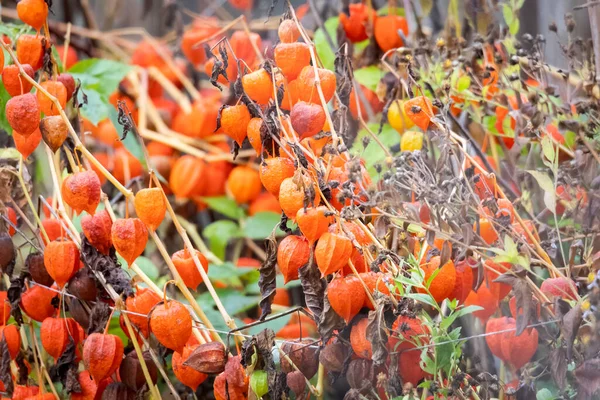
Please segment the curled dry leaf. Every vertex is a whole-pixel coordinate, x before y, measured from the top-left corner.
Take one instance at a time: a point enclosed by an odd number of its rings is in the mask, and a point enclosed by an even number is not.
[[[277,241],[275,237],[275,232],[274,230],[266,240],[266,244],[267,248],[266,257],[259,270],[260,276],[258,284],[259,286],[262,298],[259,304],[262,312],[261,316],[261,320],[264,320],[271,312],[271,307],[275,294],[277,270],[276,272],[277,256]]]

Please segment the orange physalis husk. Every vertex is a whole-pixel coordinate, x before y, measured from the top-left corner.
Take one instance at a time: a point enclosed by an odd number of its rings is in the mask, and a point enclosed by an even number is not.
[[[89,170],[87,171],[73,173],[65,178],[61,186],[61,193],[65,202],[78,214],[86,210],[89,214],[93,215],[100,201],[101,193],[101,183],[96,172]]]
[[[167,300],[167,302],[156,306],[152,312],[150,318],[150,329],[160,343],[164,346],[181,353],[186,343],[192,334],[192,320],[189,310],[181,303],[174,300]]]
[[[332,280],[327,287],[327,294],[329,302],[334,311],[348,323],[362,308],[365,300],[366,294],[362,285],[358,278],[354,275],[350,275],[345,277],[339,277]]]
[[[315,258],[317,265],[323,276],[331,274],[338,271],[346,265],[352,254],[353,248],[352,242],[346,237],[340,234],[325,232],[319,239],[315,248]]]
[[[403,106],[404,108],[404,112],[413,123],[424,131],[426,131],[433,117],[433,107],[432,103],[430,99],[424,96],[419,96],[412,99],[405,101]]]
[[[310,254],[310,245],[305,237],[294,235],[289,235],[280,242],[277,253],[277,262],[284,278],[285,283],[299,278],[299,269],[308,263]]]
[[[77,246],[72,240],[58,239],[49,243],[44,252],[44,263],[47,271],[61,289],[64,286],[78,270],[80,266],[80,254]]]
[[[111,231],[113,222],[107,210],[103,210],[93,215],[84,215],[81,219],[82,230],[89,243],[97,249],[101,253],[105,255],[109,255],[110,249],[112,246]]]
[[[116,250],[125,260],[129,266],[135,261],[135,259],[143,253],[148,239],[148,232],[144,223],[138,218],[126,218],[124,219],[118,219],[113,222],[111,233],[112,242]]]
[[[111,376],[119,367],[123,358],[124,350],[123,344],[120,338],[116,335],[99,333],[93,333],[85,340],[83,348],[83,360],[86,368],[96,382],[100,382],[105,378]]]
[[[135,196],[134,204],[137,215],[147,227],[150,231],[155,231],[164,219],[166,211],[166,202],[162,190],[157,187],[155,188],[148,188],[138,191]]]
[[[197,268],[191,255],[187,249],[178,251],[172,255],[172,261],[184,283],[189,289],[195,290],[197,287],[203,280],[201,275]],[[204,255],[197,250],[194,250],[198,259],[200,262],[205,272],[208,272],[208,262]]]

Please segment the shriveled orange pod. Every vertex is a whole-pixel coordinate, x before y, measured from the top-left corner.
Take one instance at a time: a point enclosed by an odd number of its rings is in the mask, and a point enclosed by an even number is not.
[[[91,170],[76,172],[66,177],[61,186],[61,193],[65,202],[78,214],[85,210],[89,214],[93,215],[100,201],[101,191],[101,184],[97,174]]]
[[[308,241],[304,237],[295,235],[289,235],[280,242],[277,253],[277,262],[284,278],[285,283],[299,278],[299,269],[308,263],[310,254],[310,246]]]
[[[101,254],[109,255],[110,249],[112,246],[111,230],[112,226],[112,220],[107,210],[103,210],[91,216],[89,215],[84,215],[81,219],[82,230],[85,236],[92,246],[94,246]]]
[[[397,351],[410,349],[428,340],[427,337],[428,329],[424,323],[419,318],[401,315],[394,321],[388,340],[388,346],[391,351]]]
[[[172,359],[172,368],[174,374],[179,381],[190,388],[195,392],[199,385],[207,379],[208,375],[202,373],[197,371],[191,367],[184,365],[184,363],[190,355],[200,344],[186,344],[184,347],[182,352],[174,352]]]
[[[28,136],[23,135],[13,130],[13,139],[15,143],[15,147],[19,152],[25,160],[29,157],[38,146],[42,140],[42,136],[40,130],[36,129],[33,133]]]
[[[348,40],[353,43],[357,43],[366,40],[368,37],[367,27],[376,21],[377,15],[373,9],[367,5],[360,3],[349,5],[349,15],[343,12],[339,14],[339,19]]]
[[[41,83],[41,87],[45,89],[49,94],[57,99],[60,106],[60,108],[56,106],[50,98],[40,90],[37,91],[37,97],[40,109],[46,116],[54,116],[60,114],[60,110],[65,108],[67,100],[67,92],[66,88],[60,81],[49,80]]]
[[[404,102],[403,107],[405,114],[413,123],[424,131],[428,129],[430,122],[433,117],[433,106],[431,100],[425,96],[418,96]]]
[[[320,198],[311,179],[305,176],[295,176],[283,180],[280,187],[279,198],[281,208],[290,219],[295,219],[298,211],[305,206],[304,199],[312,193],[314,193],[312,198],[309,197],[312,203],[311,205],[309,201],[308,207],[312,205],[316,206],[320,203]]]
[[[469,262],[469,258],[457,262],[455,266],[456,272],[456,280],[453,292],[449,297],[450,299],[454,298],[457,299],[460,304],[464,303],[472,288],[474,276],[473,275],[473,269]]]
[[[352,327],[350,335],[350,341],[352,349],[358,357],[370,360],[373,356],[371,343],[367,337],[366,330],[368,323],[368,318],[362,318],[356,323]]]
[[[236,166],[231,172],[227,180],[226,188],[227,192],[231,195],[238,204],[245,204],[250,202],[257,198],[261,191],[262,187],[259,172],[249,166]]]
[[[21,340],[18,328],[14,325],[6,325],[4,326],[0,326],[0,340],[4,340],[8,348],[9,353],[12,360],[14,360],[18,354],[20,349]]]
[[[6,207],[6,216],[11,223],[15,226],[17,226],[17,216],[15,210],[11,207]],[[5,224],[8,229],[8,232],[9,236],[13,236],[16,232],[15,229],[11,226],[7,224]]]
[[[316,86],[315,77],[315,68],[312,66],[305,66],[297,78],[300,83],[299,86],[299,100],[321,105],[321,100]],[[316,68],[319,78],[321,87],[326,104],[332,99],[335,93],[337,84],[335,73],[324,68]]]
[[[39,128],[43,139],[53,152],[55,152],[62,146],[68,135],[68,128],[66,123],[61,116],[46,116],[40,121]]]
[[[5,291],[0,291],[0,325],[5,325],[10,317],[11,308],[10,303],[7,298],[7,292]]]
[[[48,6],[45,0],[22,0],[18,2],[16,9],[19,19],[25,23],[31,26],[34,30],[39,31],[45,23],[48,15]]]
[[[326,232],[319,239],[315,248],[315,258],[317,265],[323,276],[331,274],[338,271],[346,265],[352,254],[353,246],[350,240],[341,234]]]
[[[289,81],[294,80],[305,66],[309,65],[311,57],[309,48],[307,44],[298,42],[292,43],[281,43],[276,46],[274,50],[274,58],[277,65],[283,74]]]
[[[70,337],[76,344],[80,340],[76,322],[70,318],[57,318],[51,317],[45,319],[42,323],[40,330],[40,336],[42,345],[46,352],[56,360],[65,352]]]
[[[271,76],[263,67],[242,77],[242,85],[245,92],[252,100],[261,105],[266,105],[273,96],[273,83]]]
[[[278,29],[278,37],[282,43],[294,43],[299,39],[300,35],[300,31],[298,27],[295,22],[291,19],[286,19],[280,22]]]
[[[376,291],[385,295],[390,295],[390,291],[385,282],[385,277],[383,273],[367,272],[363,272],[358,274],[369,290],[372,296]],[[365,296],[365,300],[364,307],[371,308],[369,309],[374,310],[374,306],[368,296]]]
[[[491,219],[484,218],[480,218],[479,223],[479,233],[484,242],[490,245],[498,240],[498,234]],[[477,229],[477,225],[475,222],[474,228],[475,232]]]
[[[334,311],[348,323],[360,311],[364,304],[366,295],[363,287],[358,278],[354,275],[350,275],[345,277],[339,277],[332,280],[327,287],[327,294],[329,302]]]
[[[71,400],[94,400],[98,389],[96,382],[92,378],[89,371],[83,371],[78,374],[78,381],[82,391],[71,393]]]
[[[202,276],[198,270],[190,253],[186,248],[173,254],[171,258],[175,266],[185,285],[189,288],[195,290],[199,284],[203,282]],[[205,272],[208,272],[208,262],[204,255],[197,250],[194,250],[198,259],[200,262]]]
[[[60,238],[49,243],[44,252],[44,264],[49,275],[53,278],[60,288],[63,288],[64,286],[78,270],[80,266],[80,254],[77,246],[73,241]]]
[[[266,190],[272,194],[278,197],[282,182],[287,178],[291,178],[294,176],[295,168],[293,160],[283,157],[273,157],[262,160],[259,171],[261,181]]]
[[[473,315],[480,320],[485,323],[489,317],[493,315],[498,309],[499,302],[497,294],[491,292],[484,282],[478,289],[477,292],[471,291],[464,302],[465,306],[475,305],[483,308],[472,313]]]
[[[6,66],[2,72],[2,82],[6,90],[12,98],[13,97],[30,92],[33,86],[30,82],[21,76],[18,66],[13,64]],[[29,64],[23,64],[22,62],[21,66],[27,75],[34,79],[35,76],[35,72]]]
[[[39,129],[40,115],[40,109],[36,98],[32,93],[28,93],[11,98],[6,103],[5,112],[7,121],[13,129],[22,135],[27,137]]]
[[[257,155],[261,155],[260,154],[262,150],[261,133],[260,131],[262,126],[262,118],[252,118],[249,123],[247,129],[247,137],[249,142],[255,151]]]
[[[39,387],[35,386],[34,386],[15,385],[12,397],[12,400],[24,400],[34,396],[38,394],[39,392]],[[4,400],[5,398],[1,399]]]
[[[300,97],[300,92],[301,82],[297,79],[285,83],[285,79],[282,74],[277,74],[276,85],[278,89],[283,85],[284,94],[279,105],[282,109],[287,110],[291,110],[294,104],[296,104]]]
[[[185,345],[192,334],[192,318],[187,308],[180,302],[173,300],[169,300],[156,306],[152,312],[150,318],[150,329],[160,343],[164,346],[178,352],[182,352]]]
[[[43,65],[44,47],[43,41],[47,39],[42,35],[33,35],[23,34],[18,37],[16,44],[16,52],[19,62],[23,64],[28,64],[36,71]]]
[[[222,109],[220,122],[223,133],[232,138],[240,147],[247,135],[247,128],[251,118],[250,112],[245,104],[239,104],[234,106],[226,106]]]
[[[169,185],[173,193],[179,198],[190,198],[199,195],[202,191],[205,178],[206,165],[205,161],[190,155],[185,155],[185,156],[178,158],[171,170],[171,173],[169,179]]]
[[[453,293],[456,281],[456,269],[452,260],[448,260],[443,266],[439,266],[441,261],[440,256],[434,256],[427,262],[422,263],[421,268],[424,272],[424,283],[428,282],[433,274],[439,269],[439,271],[430,283],[429,290],[430,293],[437,302],[440,303],[445,299],[450,297]],[[425,293],[425,289],[417,289],[421,293]]]
[[[96,382],[100,382],[104,379],[112,375],[119,367],[123,358],[124,350],[123,344],[120,338],[116,335],[99,333],[93,333],[87,337],[84,343],[83,350],[83,360],[86,368],[92,377]]]
[[[53,241],[65,235],[65,232],[61,223],[58,219],[53,218],[49,218],[42,221],[42,225],[48,236],[48,242],[47,242],[45,237],[42,235],[43,240],[45,245],[48,245],[49,242]]]
[[[304,236],[308,239],[311,244],[318,240],[323,233],[327,232],[330,224],[334,222],[334,218],[329,213],[328,209],[324,206],[317,207],[312,207],[306,209],[302,208],[297,212],[296,221],[300,230]]]
[[[313,136],[322,131],[326,120],[326,116],[322,106],[318,104],[313,104],[302,101],[298,101],[292,108],[290,115],[291,123],[294,130],[299,134],[301,139]]]
[[[143,253],[148,240],[148,231],[144,223],[138,218],[127,218],[123,219],[118,219],[114,221],[111,230],[111,236],[112,242],[116,250],[130,266],[135,260],[135,259]]]
[[[32,319],[41,322],[47,318],[53,316],[56,310],[52,304],[52,299],[58,295],[51,290],[41,286],[33,285],[22,294],[20,303],[21,307],[27,316]]]
[[[151,231],[155,231],[164,219],[166,211],[166,201],[160,188],[148,188],[138,191],[135,196],[134,204],[137,215]]]
[[[136,291],[135,295],[126,299],[126,309],[136,314],[130,314],[129,318],[132,323],[137,326],[145,337],[148,337],[149,333],[149,318],[143,315],[147,315],[152,309],[152,308],[162,300],[159,295],[150,289],[146,288],[140,288]],[[137,314],[142,314],[142,315],[135,315]]]

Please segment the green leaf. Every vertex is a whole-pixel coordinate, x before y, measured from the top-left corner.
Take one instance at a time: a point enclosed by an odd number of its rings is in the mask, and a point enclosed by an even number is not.
[[[361,129],[358,134],[357,138],[354,142],[354,145],[351,150],[352,154],[358,155],[365,160],[367,169],[371,177],[376,180],[380,177],[374,167],[375,163],[381,163],[385,161],[386,155],[382,148],[372,139],[365,150],[362,145],[362,138],[370,135],[365,129]],[[389,148],[400,143],[400,135],[388,124],[384,124],[382,132],[378,136],[379,139],[385,147]],[[368,125],[370,130],[376,134],[379,130],[379,123],[372,123]]]
[[[134,132],[129,132],[124,139],[121,140],[121,142],[124,146],[133,156],[139,160],[143,168],[147,170],[147,166],[143,151],[140,142],[141,138],[138,138]],[[116,109],[109,104],[109,117],[116,129],[119,134],[119,138],[123,136],[123,127],[119,124],[118,119],[118,113]]]
[[[216,289],[216,292],[219,298],[222,302],[227,312],[231,315],[235,315],[248,310],[256,306],[261,297],[259,296],[248,296],[236,289],[226,288],[228,289]],[[214,302],[209,292],[203,292],[197,299],[200,304],[207,305],[214,305]]]
[[[55,46],[52,46],[52,53],[57,65],[58,70],[60,71],[64,71],[63,65],[62,62],[62,55],[58,53],[58,52]]]
[[[268,237],[276,226],[280,221],[280,215],[273,212],[259,212],[245,220],[243,226],[241,234],[250,239],[264,239]],[[279,235],[283,235],[285,233],[279,229],[275,232]]]
[[[515,18],[513,10],[510,6],[509,4],[503,4],[502,9],[503,16],[505,21],[507,25],[511,25],[511,24]]]
[[[457,84],[457,90],[458,92],[462,92],[466,90],[470,87],[471,83],[471,78],[467,75],[463,75],[458,79]]]
[[[571,149],[574,148],[576,142],[577,136],[578,135],[574,132],[569,130],[567,131],[566,131],[564,135],[565,139],[565,145],[566,147]]]
[[[5,110],[6,104],[11,97],[6,90],[1,80],[0,81],[0,111],[1,109],[0,116],[0,130],[6,131],[10,135],[12,135],[12,128],[8,123]]]
[[[554,394],[548,389],[547,388],[543,388],[536,393],[536,400],[552,400],[556,398]]]
[[[204,237],[209,241],[211,250],[218,258],[223,259],[225,258],[225,253],[226,247],[230,239],[239,236],[240,232],[240,228],[235,222],[228,220],[220,220],[209,224],[211,225],[206,226],[203,232]]]
[[[437,309],[438,305],[431,296],[431,295],[423,293],[407,293],[406,292],[405,297],[410,298],[414,300],[431,306]]]
[[[553,164],[555,160],[555,151],[553,142],[548,135],[544,135],[541,140],[542,150],[545,157]]]
[[[388,15],[389,15],[389,10],[388,6],[384,6],[377,10],[377,15],[381,16]],[[405,16],[405,11],[403,7],[395,7],[395,14],[399,16]]]
[[[259,333],[265,329],[270,329],[277,333],[280,330],[290,321],[292,315],[289,314],[256,326],[250,327],[248,333],[251,335],[255,335]]]
[[[361,68],[354,71],[354,77],[357,82],[374,92],[377,90],[377,87],[383,74],[382,70],[376,66],[369,66],[367,67]]]
[[[245,216],[244,210],[240,207],[237,204],[234,200],[225,196],[220,196],[218,197],[203,197],[202,200],[213,210],[230,218],[237,220]]]
[[[258,270],[254,268],[242,267],[237,267],[228,261],[222,264],[209,264],[208,275],[210,280],[222,282],[230,286],[242,287],[241,277],[247,280],[252,279],[254,275],[258,273]]]
[[[150,279],[154,281],[158,279],[160,275],[158,269],[154,263],[148,258],[143,256],[139,256],[135,262],[138,266]]]
[[[268,385],[267,372],[263,370],[255,370],[250,377],[250,386],[252,390],[259,399],[268,393],[269,389]]]
[[[519,31],[520,27],[520,23],[519,19],[514,19],[510,25],[509,23],[509,32],[514,36],[516,36]]]
[[[119,84],[128,73],[132,70],[132,66],[116,61],[104,59],[91,58],[80,61],[69,69],[69,73],[76,79],[80,80],[84,89],[88,89],[94,90],[103,95],[107,98],[117,89]]]
[[[11,39],[12,43],[15,43],[18,37],[24,34],[34,34],[35,32],[32,27],[28,25],[20,23],[15,23],[2,21],[0,24],[0,34],[8,36]],[[4,59],[8,61],[11,58],[7,55]]]
[[[334,71],[334,67],[335,55],[328,42],[325,34],[321,28],[320,28],[315,32],[313,40],[317,54],[321,60],[324,68]],[[325,29],[329,34],[334,44],[337,43],[337,28],[339,24],[339,17],[333,17],[326,20],[324,24]]]
[[[544,192],[544,202],[549,211],[555,212],[556,204],[556,191],[553,183],[550,177],[546,174],[533,170],[527,170],[527,172],[535,178],[538,184]]]

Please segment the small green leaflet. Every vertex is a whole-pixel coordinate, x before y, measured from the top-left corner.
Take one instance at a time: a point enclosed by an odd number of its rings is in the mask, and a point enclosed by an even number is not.
[[[3,130],[7,132],[7,134],[12,135],[12,128],[8,123],[5,110],[6,104],[11,97],[6,90],[3,83],[0,80],[0,110],[1,108],[0,117],[0,130]]]
[[[315,33],[313,39],[316,51],[325,68],[334,71],[334,67],[335,55],[330,47],[325,34],[322,29],[318,29]],[[336,31],[339,24],[339,17],[333,17],[324,22],[324,27],[335,44],[337,41],[337,36]]]
[[[376,66],[369,66],[358,69],[354,71],[354,77],[357,82],[362,85],[375,92],[383,74],[382,70]]]
[[[533,170],[529,170],[525,172],[527,172],[534,177],[538,184],[544,192],[544,201],[545,205],[550,211],[555,212],[556,204],[556,190],[553,183],[551,179],[548,175],[538,171]]]
[[[237,203],[232,199],[228,197],[224,196],[219,196],[217,197],[203,197],[202,200],[207,204],[209,208],[229,218],[237,220],[244,217],[245,213],[243,209],[237,205]]]

